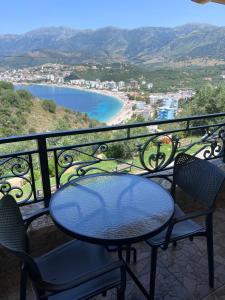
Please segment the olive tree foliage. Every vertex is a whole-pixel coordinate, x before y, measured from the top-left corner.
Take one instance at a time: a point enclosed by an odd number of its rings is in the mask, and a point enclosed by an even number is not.
[[[3,89],[8,90],[12,90],[13,92],[14,88],[14,87],[12,83],[3,81],[0,81],[0,90]]]
[[[56,103],[52,100],[44,100],[43,99],[42,104],[43,109],[51,113],[55,113],[56,109]]]
[[[131,159],[133,158],[133,154],[130,148],[126,142],[117,142],[119,143],[114,143],[109,145],[108,147],[107,156],[108,158],[123,159]]]
[[[0,121],[1,119],[0,134],[2,136],[16,135],[23,133],[27,122],[26,119],[26,113],[30,113],[32,105],[32,97],[30,93],[25,91],[14,91],[13,84],[5,82],[0,82]]]
[[[180,117],[196,115],[202,115],[209,114],[220,113],[225,111],[225,85],[221,85],[217,87],[210,86],[206,86],[197,91],[195,95],[189,100],[186,101],[181,109],[181,113],[177,116]],[[206,118],[205,123],[206,124],[210,124],[211,120]]]

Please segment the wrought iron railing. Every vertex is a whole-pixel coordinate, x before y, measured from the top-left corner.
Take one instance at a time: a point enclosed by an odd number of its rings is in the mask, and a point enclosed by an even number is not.
[[[52,193],[66,182],[80,176],[96,172],[129,172],[148,177],[164,177],[169,180],[172,173],[174,159],[179,152],[186,152],[207,159],[212,159],[224,157],[225,133],[224,127],[225,123],[225,113],[183,118],[173,120],[146,122],[140,123],[65,131],[10,137],[0,139],[0,195],[9,193],[13,194],[20,205],[30,204],[43,200],[47,206]]]

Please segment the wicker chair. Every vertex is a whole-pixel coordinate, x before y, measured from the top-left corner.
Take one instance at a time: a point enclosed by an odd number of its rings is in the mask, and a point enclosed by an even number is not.
[[[126,278],[124,266],[121,261],[113,261],[106,250],[102,247],[89,244],[78,241],[71,241],[41,256],[34,258],[29,255],[29,243],[27,233],[27,228],[36,218],[48,213],[48,209],[44,209],[28,218],[24,221],[18,206],[16,202],[12,196],[6,195],[0,201],[0,245],[12,252],[21,259],[21,271],[20,300],[26,300],[26,283],[28,276],[31,280],[37,299],[52,300],[62,300],[88,299],[101,293],[105,294],[108,289],[117,288],[117,300],[124,300],[124,295],[126,282]]]
[[[203,210],[197,211],[191,213],[185,214],[177,204],[175,204],[175,212],[172,221],[166,230],[165,230],[151,239],[147,240],[147,244],[152,248],[151,259],[150,284],[150,300],[154,299],[156,267],[157,263],[157,252],[159,247],[166,250],[171,242],[175,247],[177,242],[178,241],[187,238],[191,240],[196,236],[206,236],[208,256],[209,280],[210,287],[214,287],[214,275],[213,240],[213,213],[215,209],[215,202],[218,194],[223,184],[225,177],[225,173],[217,167],[209,162],[187,154],[182,153],[177,155],[174,166],[174,174],[173,183],[171,188],[171,192],[175,199],[176,186],[178,186],[198,203],[204,206]],[[191,219],[203,216],[205,220],[205,226],[202,226]]]

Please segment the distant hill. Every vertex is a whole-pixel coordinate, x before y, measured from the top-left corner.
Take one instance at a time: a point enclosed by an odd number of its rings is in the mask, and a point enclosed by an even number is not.
[[[171,60],[178,61],[201,58],[218,59],[225,60],[225,27],[221,27],[204,24],[187,24],[182,26],[172,28],[152,27],[139,28],[130,30],[108,27],[95,30],[76,30],[68,28],[60,27],[41,28],[22,35],[0,35],[0,65],[11,65],[15,66],[32,65],[50,62],[79,63],[101,63],[126,62],[140,64],[158,63]]]
[[[80,128],[87,128],[96,126],[102,124],[97,121],[89,118],[87,115],[57,106],[52,100],[43,101],[33,97],[29,92],[22,90],[15,91],[12,84],[0,81],[0,136],[4,137],[7,136],[42,132],[60,130],[70,130]]]

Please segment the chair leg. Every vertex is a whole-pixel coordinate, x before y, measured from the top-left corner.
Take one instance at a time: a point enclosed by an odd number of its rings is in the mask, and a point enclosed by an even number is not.
[[[26,296],[27,282],[27,273],[23,265],[21,267],[21,271],[20,286],[20,300],[26,300]]]
[[[125,300],[125,289],[121,287],[117,289],[117,300]]]
[[[125,300],[125,296],[126,284],[126,269],[124,263],[123,266],[120,267],[121,275],[121,283],[120,285],[117,289],[117,300]]]
[[[150,298],[148,299],[153,300],[154,300],[155,288],[156,269],[157,265],[157,254],[158,248],[156,247],[152,247],[151,259],[151,263],[150,278],[150,292],[149,290]]]
[[[214,286],[214,258],[213,241],[213,234],[212,225],[212,221],[210,218],[207,223],[208,223],[206,235],[207,241],[207,248],[208,260],[209,278],[209,285],[212,289]]]

